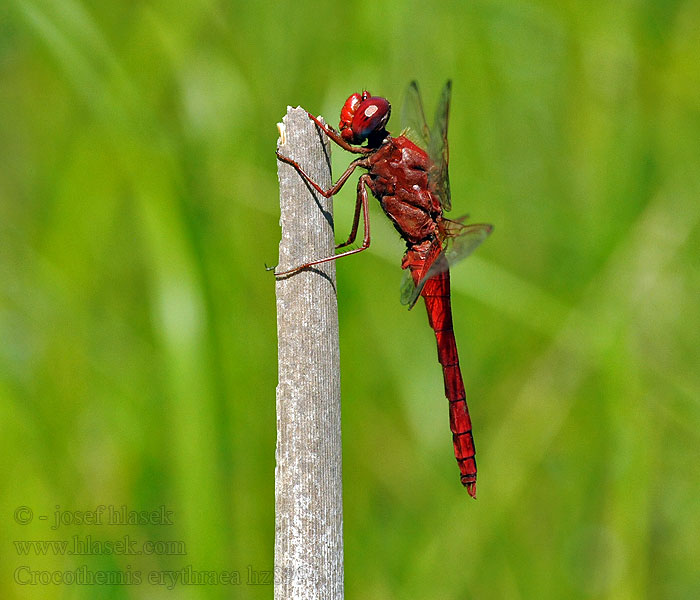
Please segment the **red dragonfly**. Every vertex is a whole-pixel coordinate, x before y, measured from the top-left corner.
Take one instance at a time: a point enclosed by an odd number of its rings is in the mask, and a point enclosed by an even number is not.
[[[476,497],[476,474],[475,449],[465,390],[460,369],[451,313],[449,266],[473,252],[494,229],[489,224],[466,224],[466,216],[451,221],[442,214],[451,208],[448,162],[447,128],[451,94],[451,81],[447,81],[438,104],[432,129],[427,126],[418,86],[414,80],[409,86],[402,114],[404,129],[399,137],[392,137],[385,128],[390,116],[391,106],[385,98],[371,95],[367,90],[352,94],[341,109],[339,133],[309,113],[309,117],[341,148],[361,156],[353,161],[335,184],[326,190],[313,181],[294,160],[277,152],[278,159],[290,165],[317,191],[326,198],[336,194],[357,167],[368,170],[359,177],[355,210],[351,232],[347,241],[338,245],[337,249],[350,245],[356,240],[361,210],[364,223],[364,238],[361,246],[275,274],[286,276],[308,267],[365,250],[370,244],[367,188],[375,196],[407,246],[401,266],[406,270],[401,290],[401,301],[411,309],[420,296],[424,297],[430,326],[435,331],[439,361],[443,369],[445,394],[449,402],[454,451],[463,483],[471,497]]]

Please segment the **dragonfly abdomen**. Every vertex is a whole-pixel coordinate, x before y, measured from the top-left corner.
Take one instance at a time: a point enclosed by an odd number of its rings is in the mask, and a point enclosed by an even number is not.
[[[453,328],[450,295],[450,285],[449,270],[445,270],[429,279],[425,284],[421,294],[425,300],[429,323],[435,333],[437,343],[438,359],[443,369],[445,394],[449,402],[449,415],[455,456],[460,470],[462,483],[472,497],[476,497],[476,479],[477,471],[471,421],[466,400],[466,394],[459,364],[459,360]]]

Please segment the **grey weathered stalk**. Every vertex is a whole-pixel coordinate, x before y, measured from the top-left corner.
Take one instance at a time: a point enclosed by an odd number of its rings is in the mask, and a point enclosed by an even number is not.
[[[276,280],[278,340],[277,434],[275,486],[275,600],[337,600],[343,597],[342,485],[338,322],[334,260]],[[334,253],[332,203],[310,188],[291,166],[278,161],[282,233],[277,271],[281,271]],[[280,131],[279,151],[296,160],[324,190],[331,186],[329,142],[302,109],[289,107]]]

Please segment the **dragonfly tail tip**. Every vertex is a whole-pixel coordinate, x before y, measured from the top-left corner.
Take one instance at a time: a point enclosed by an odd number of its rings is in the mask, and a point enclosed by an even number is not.
[[[473,481],[465,480],[467,478],[463,478],[462,483],[466,489],[468,493],[472,498],[476,499],[476,481],[472,480]]]

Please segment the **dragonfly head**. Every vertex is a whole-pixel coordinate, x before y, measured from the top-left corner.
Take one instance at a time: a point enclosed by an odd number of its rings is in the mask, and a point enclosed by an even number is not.
[[[385,128],[391,112],[391,105],[385,98],[371,96],[369,92],[365,90],[360,93],[354,93],[346,101],[341,111],[339,128],[342,138],[352,145],[359,145],[368,139],[368,145],[373,146],[379,145],[387,135]]]

